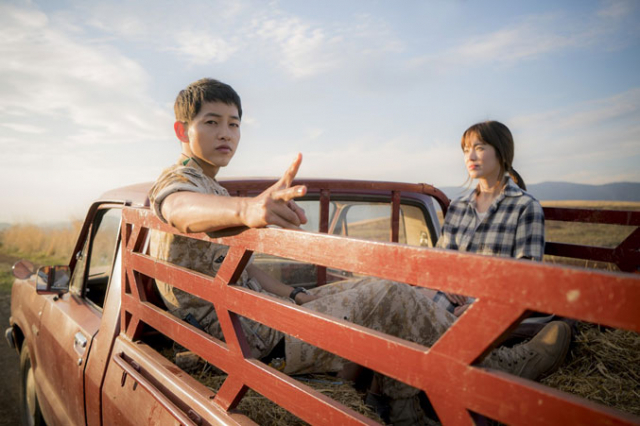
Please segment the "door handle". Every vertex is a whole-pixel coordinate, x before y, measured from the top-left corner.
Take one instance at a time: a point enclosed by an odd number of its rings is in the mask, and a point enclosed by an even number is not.
[[[87,340],[85,336],[80,332],[76,333],[74,341],[76,347],[85,348],[86,348],[87,342]]]
[[[74,348],[76,352],[80,355],[77,362],[79,366],[82,365],[83,359],[82,357],[86,349],[86,348],[88,341],[86,337],[80,332],[77,332],[74,337]]]

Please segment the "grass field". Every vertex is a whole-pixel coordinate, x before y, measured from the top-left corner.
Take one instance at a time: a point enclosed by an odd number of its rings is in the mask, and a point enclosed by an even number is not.
[[[17,224],[0,231],[0,291],[7,291],[10,287],[13,280],[10,270],[12,265],[20,258],[27,258],[37,264],[67,264],[82,225],[81,221],[73,221],[67,226],[54,228],[38,226],[33,224]],[[546,235],[547,241],[559,241],[576,244],[582,244],[607,247],[615,247],[633,231],[633,227],[610,225],[601,225],[547,221],[546,226]],[[585,208],[640,211],[640,202],[565,201],[542,202],[543,206],[573,208]],[[615,265],[555,257],[546,256],[545,261],[602,269],[616,270]],[[384,236],[389,233],[385,230]]]
[[[578,208],[608,210],[629,210],[636,211],[640,210],[640,202],[614,201],[591,201],[570,200],[566,201],[542,201],[541,204],[545,207]]]
[[[11,272],[12,265],[21,258],[28,259],[37,265],[68,264],[74,246],[82,223],[73,221],[68,227],[50,228],[29,224],[18,224],[0,231],[0,292],[9,292],[14,278]]]
[[[614,248],[618,245],[636,229],[632,226],[563,222],[547,220],[545,224],[546,240],[556,242]],[[614,202],[592,201],[549,201],[541,203],[545,207],[576,208],[640,211],[640,202]],[[575,266],[609,270],[619,270],[615,265],[607,263],[565,258],[550,256],[546,256],[544,261]]]

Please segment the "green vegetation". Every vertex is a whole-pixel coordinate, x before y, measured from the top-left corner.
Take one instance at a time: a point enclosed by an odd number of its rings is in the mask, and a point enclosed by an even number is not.
[[[12,265],[20,259],[28,259],[38,267],[44,265],[68,264],[77,236],[82,224],[75,221],[70,227],[56,228],[48,228],[35,225],[23,224],[11,226],[0,231],[0,294],[9,293],[14,279],[12,272]]]
[[[36,256],[21,256],[20,253],[16,253],[10,254],[2,252],[2,248],[0,248],[0,294],[10,293],[14,278],[12,271],[13,264],[21,259],[27,259],[34,263],[36,267],[47,265],[55,265],[68,264],[69,260],[69,257],[60,257],[62,256],[55,257],[38,255]]]
[[[0,253],[0,294],[2,294],[10,292],[11,286],[14,278],[11,271],[11,267],[16,260],[12,257]]]

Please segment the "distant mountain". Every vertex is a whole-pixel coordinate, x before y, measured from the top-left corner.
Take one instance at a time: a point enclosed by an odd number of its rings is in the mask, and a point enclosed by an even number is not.
[[[528,185],[528,192],[535,196],[539,200],[543,201],[560,200],[581,200],[604,201],[633,201],[640,202],[640,183],[636,182],[622,182],[599,185],[593,185],[579,184],[564,182],[545,182],[541,183]],[[450,198],[456,198],[466,192],[460,187],[445,187],[440,189]]]

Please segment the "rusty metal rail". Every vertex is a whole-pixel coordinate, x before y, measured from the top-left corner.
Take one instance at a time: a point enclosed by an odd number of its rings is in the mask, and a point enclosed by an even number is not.
[[[329,223],[329,207],[332,197],[348,194],[355,194],[361,196],[376,196],[389,200],[391,209],[390,226],[390,242],[398,242],[399,232],[401,199],[403,195],[413,197],[419,196],[423,199],[428,198],[439,206],[442,212],[446,214],[450,201],[442,191],[431,185],[423,183],[415,184],[409,183],[374,181],[321,179],[295,179],[291,185],[306,185],[308,195],[316,195],[319,200],[319,232],[328,233],[333,224]],[[257,195],[274,184],[277,180],[256,178],[254,179],[224,180],[220,183],[227,189],[232,196],[253,196]],[[327,281],[327,267],[317,266],[317,285],[324,285]],[[436,227],[438,221],[435,215],[431,219]]]
[[[229,231],[217,238],[201,234],[178,234],[175,229],[162,223],[148,210],[127,208],[123,212],[123,256],[122,333],[131,341],[139,338],[146,324],[194,352],[227,373],[228,377],[214,398],[214,403],[227,410],[236,407],[249,387],[311,424],[366,424],[372,422],[328,397],[250,357],[247,343],[238,321],[238,315],[249,318],[425,391],[444,424],[472,424],[471,411],[508,424],[636,424],[640,419],[530,381],[473,366],[484,355],[529,311],[544,312],[640,332],[640,277],[634,274],[600,272],[445,251],[277,229],[244,230],[231,236]],[[431,349],[287,303],[273,297],[230,285],[236,280],[254,251],[386,279],[472,296],[478,299]],[[142,253],[146,230],[157,230],[230,246],[230,250],[215,278],[154,259]],[[150,302],[146,277],[158,279],[215,304],[225,338],[222,342],[173,317]],[[514,297],[515,282],[519,293]]]
[[[547,242],[544,254],[564,257],[613,263],[623,272],[640,272],[640,211],[600,210],[572,208],[543,207],[546,220],[587,223],[633,226],[637,227],[628,237],[615,248],[570,244],[559,242]],[[392,243],[398,241],[399,208],[401,193],[417,193],[429,196],[438,203],[444,215],[447,213],[450,201],[444,193],[432,185],[390,182],[368,182],[355,180],[299,179],[292,183],[307,185],[309,193],[320,193],[321,211],[320,232],[328,232],[328,205],[331,195],[329,188],[344,193],[351,191],[358,193],[365,191],[389,197],[391,204],[390,230]],[[258,179],[250,180],[242,179],[240,180],[227,180],[222,182],[232,195],[256,195],[275,183],[275,179]],[[321,266],[318,270],[318,281],[321,285],[326,282],[326,270]]]
[[[545,220],[585,223],[633,226],[637,228],[614,248],[581,245],[556,242],[547,242],[545,246],[545,254],[550,255],[597,261],[613,263],[622,271],[640,273],[640,211],[593,210],[589,209],[559,208],[544,207]]]

